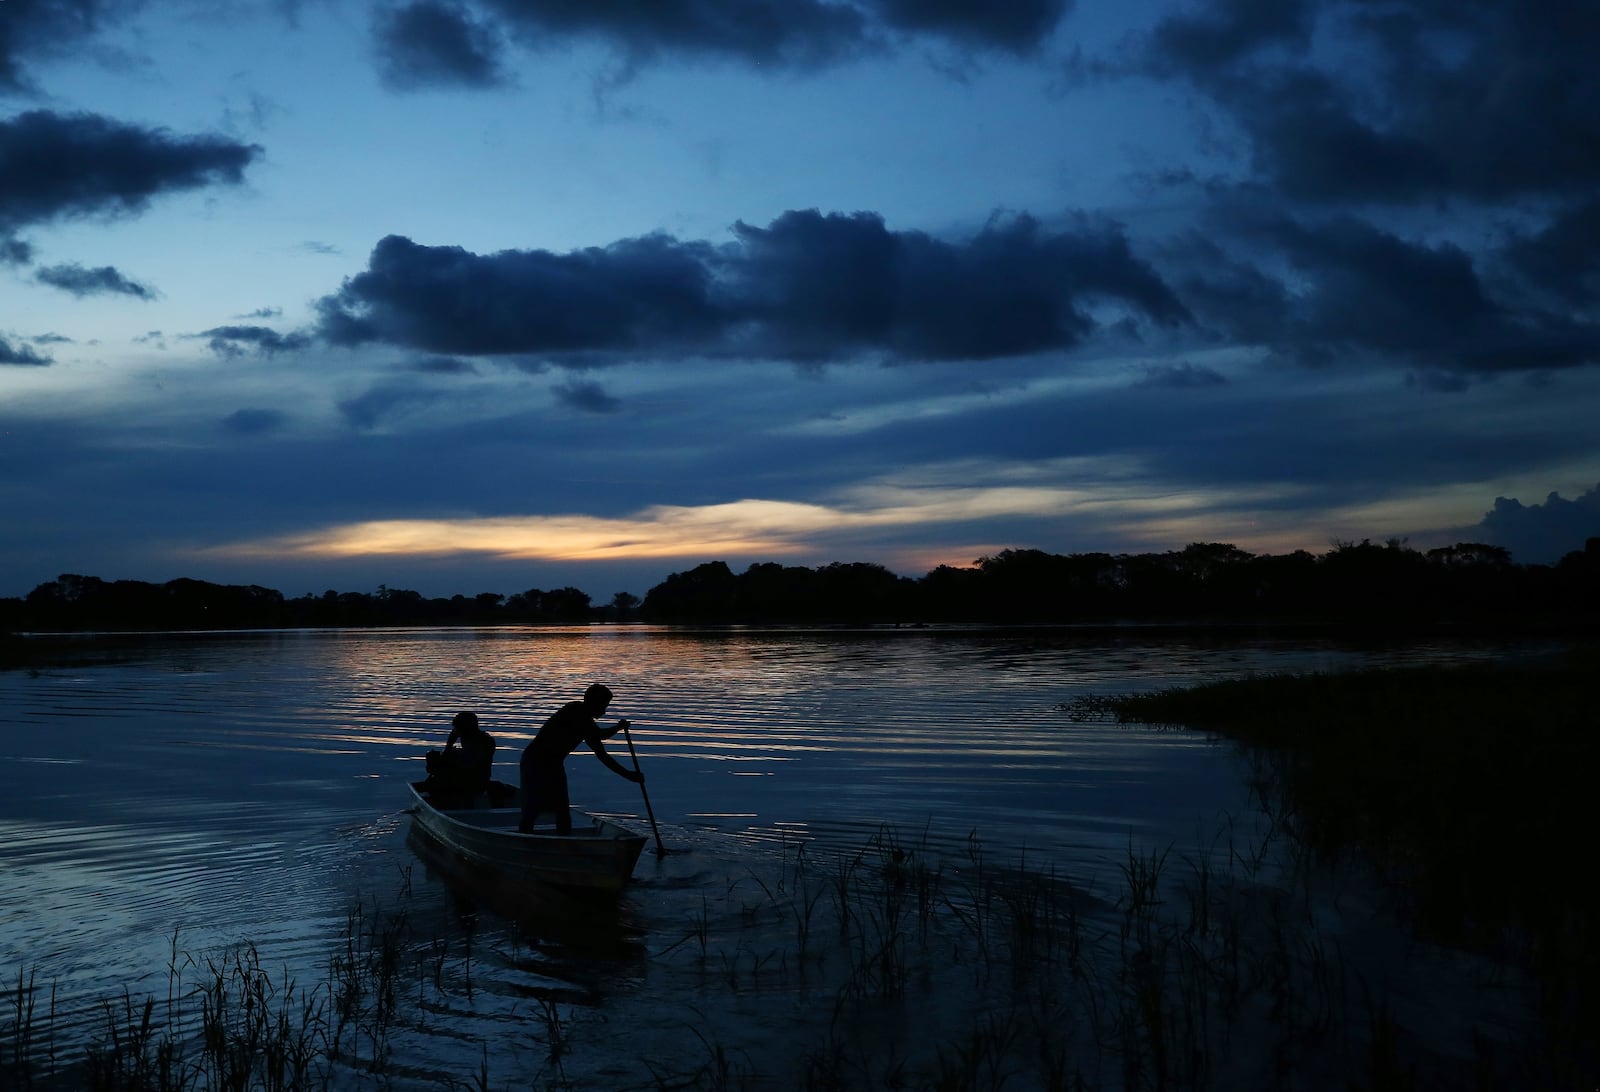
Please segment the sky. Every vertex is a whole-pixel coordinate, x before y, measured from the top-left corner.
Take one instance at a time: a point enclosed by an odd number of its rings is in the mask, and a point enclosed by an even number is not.
[[[602,603],[701,564],[873,562],[910,577],[1014,549],[1145,554],[1214,540],[1265,554],[1400,537],[1417,550],[1471,540],[1509,547],[1517,562],[1552,563],[1600,531],[1600,4],[1582,0],[545,0],[0,0],[0,596],[21,595],[62,573],[158,582],[184,577],[310,593],[408,588],[432,597],[577,586]]]

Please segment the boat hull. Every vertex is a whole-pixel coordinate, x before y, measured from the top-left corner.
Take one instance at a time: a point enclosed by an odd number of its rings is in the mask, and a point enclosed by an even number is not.
[[[592,817],[588,828],[575,823],[572,834],[560,835],[551,832],[519,833],[520,807],[437,808],[417,782],[409,785],[414,803],[412,810],[414,825],[457,856],[504,873],[517,881],[540,883],[570,891],[616,896],[628,885],[646,838],[604,818]]]

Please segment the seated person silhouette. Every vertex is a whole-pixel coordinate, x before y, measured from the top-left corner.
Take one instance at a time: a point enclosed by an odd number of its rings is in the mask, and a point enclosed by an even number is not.
[[[428,778],[421,787],[438,807],[467,807],[472,805],[479,795],[490,789],[495,739],[481,728],[476,713],[465,711],[455,715],[444,751],[430,751],[427,757]]]

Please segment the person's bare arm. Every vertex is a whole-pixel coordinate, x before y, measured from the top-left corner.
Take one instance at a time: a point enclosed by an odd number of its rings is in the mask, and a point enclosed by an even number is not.
[[[619,775],[631,781],[637,782],[643,779],[637,772],[622,765],[609,753],[600,739],[596,737],[588,741],[595,754],[606,766]]]

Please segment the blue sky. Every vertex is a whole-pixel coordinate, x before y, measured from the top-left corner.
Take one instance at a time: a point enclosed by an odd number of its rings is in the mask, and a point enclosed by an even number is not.
[[[304,592],[409,587],[433,596],[576,585],[601,601],[701,563],[873,561],[912,576],[1010,548],[1141,553],[1223,540],[1262,554],[1400,536],[1421,549],[1468,539],[1506,545],[1522,562],[1554,561],[1600,528],[1600,75],[1600,8],[1578,0],[1197,0],[1193,2],[882,0],[417,0],[413,2],[0,0],[0,596],[19,595],[63,572],[158,582],[184,576]]]

